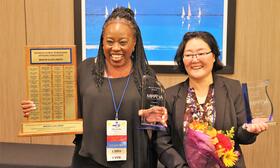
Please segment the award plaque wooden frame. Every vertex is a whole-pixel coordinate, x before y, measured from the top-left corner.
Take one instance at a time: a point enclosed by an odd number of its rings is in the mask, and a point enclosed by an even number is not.
[[[27,92],[27,97],[35,103],[36,109],[32,111],[26,121],[22,121],[21,127],[20,136],[45,135],[54,134],[73,134],[82,133],[83,129],[83,124],[81,119],[78,119],[77,94],[77,72],[76,49],[72,44],[71,46],[26,46],[26,70]]]

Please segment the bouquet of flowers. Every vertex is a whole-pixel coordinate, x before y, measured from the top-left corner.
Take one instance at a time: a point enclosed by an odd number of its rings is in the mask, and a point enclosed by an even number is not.
[[[205,122],[195,121],[189,124],[185,137],[184,144],[186,155],[186,159],[188,163],[191,168],[221,168],[230,167],[234,166],[238,159],[239,153],[236,151],[234,151],[234,142],[233,138],[234,134],[234,130],[233,126],[230,130],[223,132],[219,131],[212,127],[209,123]]]

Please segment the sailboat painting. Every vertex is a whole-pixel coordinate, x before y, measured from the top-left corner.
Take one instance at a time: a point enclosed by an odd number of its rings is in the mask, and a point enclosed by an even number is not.
[[[135,13],[135,18],[141,30],[145,50],[148,60],[151,65],[170,66],[174,66],[175,64],[173,60],[178,46],[184,34],[190,31],[207,31],[213,34],[217,40],[221,53],[220,59],[226,67],[228,63],[228,55],[229,43],[228,34],[233,32],[228,32],[228,22],[230,18],[228,18],[228,8],[231,8],[229,2],[233,0],[173,0],[171,1],[161,0],[85,0],[83,13],[84,20],[83,27],[84,31],[83,40],[83,54],[84,58],[91,57],[95,57],[97,54],[102,27],[105,20],[112,11],[114,9],[119,6],[123,6],[132,9]]]

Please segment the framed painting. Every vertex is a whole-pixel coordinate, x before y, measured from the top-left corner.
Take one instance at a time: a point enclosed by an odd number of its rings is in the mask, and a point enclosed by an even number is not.
[[[143,2],[138,0],[76,0],[74,5],[75,7],[75,36],[76,44],[81,47],[80,51],[83,59],[96,56],[98,50],[100,37],[104,21],[114,8],[121,6],[128,7],[134,11],[136,20],[141,30],[145,51],[150,65],[159,73],[177,73],[176,65],[173,60],[178,46],[186,32],[193,31],[207,31],[214,35],[218,43],[221,53],[219,58],[226,67],[218,73],[227,73],[229,74],[234,72],[234,54],[235,32],[235,22],[236,0],[178,0],[168,1],[156,0]]]

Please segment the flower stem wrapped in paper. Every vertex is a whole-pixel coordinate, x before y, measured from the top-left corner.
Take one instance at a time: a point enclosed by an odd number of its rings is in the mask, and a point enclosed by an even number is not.
[[[221,168],[230,167],[234,166],[239,156],[238,152],[234,152],[234,140],[233,142],[234,131],[233,127],[228,131],[224,132],[218,131],[209,124],[210,123],[204,122],[194,121],[188,125],[185,136],[184,143],[186,159],[188,164],[191,168]]]

